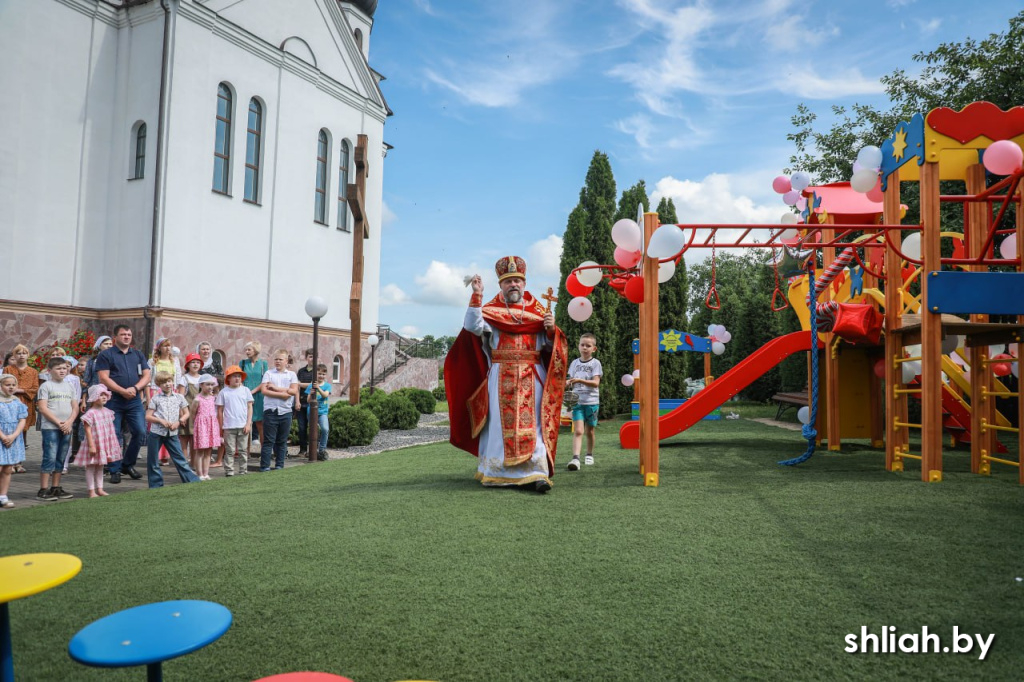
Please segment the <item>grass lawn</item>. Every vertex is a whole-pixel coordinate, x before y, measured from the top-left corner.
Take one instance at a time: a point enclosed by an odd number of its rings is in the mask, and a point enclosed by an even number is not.
[[[219,642],[164,666],[167,680],[250,680],[273,673],[312,669],[344,674],[357,682],[404,680],[949,679],[1018,680],[1024,662],[1024,494],[1013,473],[1002,468],[989,478],[966,474],[969,452],[947,453],[945,482],[924,485],[917,471],[885,473],[882,452],[853,444],[842,453],[821,452],[800,468],[779,467],[775,461],[802,453],[800,433],[743,420],[704,423],[662,444],[660,488],[642,488],[635,452],[617,449],[618,422],[601,423],[596,466],[565,473],[571,437],[564,430],[554,490],[548,495],[483,488],[473,480],[474,459],[444,443],[279,472],[1,513],[2,554],[59,550],[81,556],[84,570],[65,586],[11,604],[16,669],[25,680],[139,680],[143,670],[97,671],[74,664],[66,654],[67,641],[79,628],[108,613],[151,601],[197,597],[222,603],[234,613],[234,625]],[[844,638],[862,627],[920,633],[924,625],[951,646],[953,629],[996,636],[985,661],[979,661],[977,643],[970,654],[847,654]],[[775,413],[763,407],[737,410],[746,416]]]

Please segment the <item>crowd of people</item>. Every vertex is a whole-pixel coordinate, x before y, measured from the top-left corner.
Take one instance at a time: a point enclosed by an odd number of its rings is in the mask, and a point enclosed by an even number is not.
[[[209,342],[201,342],[183,358],[169,338],[158,338],[149,357],[133,346],[133,330],[127,325],[117,325],[112,336],[99,336],[89,360],[73,358],[61,347],[51,349],[42,372],[29,365],[30,348],[20,343],[7,355],[0,370],[0,509],[14,506],[8,495],[12,475],[26,473],[26,432],[35,427],[41,434],[40,486],[35,498],[47,501],[73,498],[74,494],[65,490],[61,480],[71,464],[84,468],[88,497],[105,497],[104,483],[120,484],[122,477],[143,478],[136,466],[143,443],[147,446],[146,473],[150,489],[163,486],[162,466],[174,466],[182,482],[210,480],[210,467],[222,466],[225,476],[244,475],[248,470],[248,457],[255,446],[259,449],[259,472],[284,468],[292,420],[298,419],[299,456],[306,456],[307,447],[317,447],[317,459],[327,460],[327,405],[330,392],[326,365],[313,366],[313,350],[306,351],[306,365],[292,372],[293,356],[285,349],[275,350],[269,362],[261,357],[261,343],[248,342],[239,363],[224,368]],[[321,430],[317,444],[307,444],[309,418],[316,419]],[[315,394],[317,413],[311,416],[310,398]]]

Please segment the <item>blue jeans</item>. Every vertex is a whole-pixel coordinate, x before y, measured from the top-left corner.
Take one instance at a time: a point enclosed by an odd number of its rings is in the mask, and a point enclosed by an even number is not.
[[[42,458],[41,473],[61,473],[71,445],[72,433],[63,433],[58,429],[41,429],[42,441]]]
[[[110,463],[109,468],[111,473],[123,471],[137,463],[139,452],[147,435],[145,417],[145,409],[141,400],[137,399],[120,401],[108,403],[107,407],[115,413],[114,427],[123,453],[121,460]],[[126,419],[131,436],[128,446],[124,446],[122,431],[122,419]]]
[[[329,420],[327,414],[322,414],[318,416],[319,433],[318,436],[318,441],[319,445],[318,450],[322,451],[326,450],[327,446],[329,430]]]
[[[287,447],[293,413],[289,411],[284,414],[280,414],[274,410],[265,410],[263,417],[264,431],[261,446],[260,471],[270,471],[271,457],[275,457],[275,468],[283,468],[287,451]]]
[[[199,481],[198,477],[190,467],[183,454],[178,435],[162,436],[151,431],[148,436],[147,463],[147,473],[149,488],[158,488],[164,485],[162,473],[159,464],[159,453],[161,446],[166,449],[183,483],[189,483]]]

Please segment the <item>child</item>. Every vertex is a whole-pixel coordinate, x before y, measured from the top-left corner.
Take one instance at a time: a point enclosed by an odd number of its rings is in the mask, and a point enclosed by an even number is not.
[[[567,467],[568,471],[577,471],[580,467],[579,459],[583,436],[585,431],[587,440],[587,453],[584,460],[586,465],[594,465],[593,454],[599,404],[599,386],[602,373],[601,362],[593,355],[596,350],[596,336],[589,332],[581,335],[578,347],[581,356],[574,360],[569,367],[567,384],[578,397],[578,403],[572,407],[573,439],[572,444],[573,456]]]
[[[37,494],[37,499],[48,501],[59,499],[69,499],[74,496],[66,491],[59,485],[65,461],[71,445],[73,425],[78,413],[78,405],[72,385],[65,380],[69,366],[62,356],[49,358],[47,368],[50,378],[40,386],[37,396],[38,410],[43,419],[41,425],[43,454],[40,478],[40,488]]]
[[[89,498],[109,495],[103,489],[103,470],[106,465],[122,458],[121,448],[114,427],[115,414],[104,406],[112,395],[104,384],[98,384],[89,388],[87,396],[88,408],[81,420],[85,430],[85,438],[75,460],[75,464],[84,467]]]
[[[25,405],[28,411],[25,430],[31,427],[36,423],[36,409],[35,404],[36,396],[39,386],[39,377],[37,371],[29,365],[27,361],[31,354],[30,348],[20,343],[12,351],[11,363],[0,368],[0,372],[15,376],[19,383],[14,395]],[[26,473],[25,469],[20,463],[14,466],[14,473]],[[22,431],[22,446],[26,445],[24,431]]]
[[[223,462],[226,477],[234,476],[234,460],[236,453],[241,457],[239,475],[247,474],[248,463],[248,438],[250,434],[254,407],[254,399],[249,389],[243,384],[248,376],[236,365],[228,368],[225,374],[227,386],[220,391],[215,400],[217,408],[217,417],[225,447]]]
[[[20,437],[26,427],[28,412],[27,407],[16,397],[15,393],[19,386],[18,377],[5,374],[0,376],[0,508],[9,508],[14,506],[7,496],[11,476],[16,466],[25,460],[24,440]]]
[[[163,477],[158,464],[159,448],[165,448],[172,460],[182,481],[187,484],[199,480],[184,457],[178,437],[179,427],[188,421],[189,409],[184,397],[174,391],[174,379],[172,374],[160,372],[157,377],[157,385],[162,392],[150,399],[145,419],[151,425],[148,437],[147,458],[147,467],[149,488],[163,487]]]
[[[254,400],[253,409],[253,426],[256,431],[252,441],[258,444],[263,440],[263,405],[264,397],[261,391],[262,378],[269,369],[268,363],[259,357],[262,348],[260,342],[252,341],[245,345],[244,350],[246,357],[240,362],[239,367],[247,376],[245,386],[249,388]]]
[[[193,449],[197,453],[198,473],[200,481],[210,480],[209,472],[212,450],[221,446],[220,426],[218,422],[215,401],[214,390],[220,386],[218,381],[213,375],[203,374],[200,380],[200,394],[194,399],[190,408],[191,420],[191,428],[193,435]]]
[[[201,376],[202,358],[196,353],[187,354],[185,365],[186,373],[176,379],[177,392],[185,397],[186,403],[190,408],[195,397],[199,394]],[[195,451],[193,447],[192,432],[189,424],[183,424],[179,432],[182,451],[188,452],[190,465],[195,469],[196,461]],[[162,460],[165,464],[167,460]]]
[[[265,373],[261,387],[264,397],[264,439],[262,443],[260,466],[260,472],[270,471],[271,457],[276,457],[274,469],[283,469],[287,451],[293,408],[298,390],[298,379],[295,373],[287,369],[289,353],[286,349],[280,349],[273,355],[274,368]]]
[[[329,429],[328,410],[331,385],[327,380],[327,368],[325,364],[317,364],[317,380],[315,385],[311,383],[304,393],[309,396],[313,390],[317,391],[318,410],[317,417],[319,429],[319,433],[317,457],[318,461],[327,461],[327,451],[326,451]],[[307,412],[311,409],[311,405],[306,405]],[[309,414],[308,418],[312,419],[313,415]]]

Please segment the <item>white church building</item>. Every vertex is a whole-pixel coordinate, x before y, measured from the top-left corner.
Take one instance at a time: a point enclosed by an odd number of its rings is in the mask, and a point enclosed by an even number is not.
[[[391,114],[368,59],[375,0],[8,0],[0,3],[0,232],[5,237],[0,256],[0,350],[5,352],[19,342],[34,348],[84,328],[108,335],[116,323],[126,322],[134,328],[138,347],[148,354],[153,338],[168,337],[186,353],[199,340],[210,340],[228,365],[239,361],[246,341],[259,340],[266,356],[280,346],[298,353],[311,343],[311,326],[303,305],[311,295],[325,298],[330,308],[321,322],[321,354],[339,384],[347,381],[354,242],[363,238],[362,359],[367,357],[366,337],[377,329],[386,118]],[[356,234],[345,187],[355,180],[356,146],[365,135],[364,235]]]

